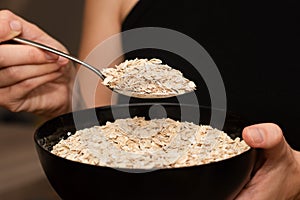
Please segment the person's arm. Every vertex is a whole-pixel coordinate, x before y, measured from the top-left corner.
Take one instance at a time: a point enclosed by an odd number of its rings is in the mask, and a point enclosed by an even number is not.
[[[11,44],[7,41],[16,36],[29,39],[46,44],[63,51],[67,51],[64,46],[44,32],[39,28],[7,10],[1,10],[0,13],[0,106],[8,109],[14,112],[26,111],[41,115],[45,117],[52,117],[67,112],[71,110],[71,94],[76,71],[73,65],[66,59],[43,51],[31,46],[18,44]]]
[[[281,129],[277,125],[270,123],[264,123],[251,126],[244,129],[243,133],[243,137],[246,143],[248,143],[251,147],[261,149],[258,162],[258,168],[251,180],[241,192],[236,199],[240,200],[257,199],[261,200],[278,199],[300,199],[300,153],[292,149],[285,140]]]
[[[121,28],[122,20],[121,11],[122,3],[127,1],[119,0],[88,0],[85,4],[84,12],[83,29],[82,36],[79,53],[82,60],[86,59],[89,55],[92,50],[97,46],[101,46],[103,42],[113,35],[121,32]],[[88,70],[81,68],[78,74],[79,79],[82,93],[84,99],[87,107],[101,106],[105,105],[109,105],[113,103],[111,100],[111,91],[100,83],[101,79],[93,74]],[[97,67],[108,67],[103,65],[109,57],[108,53],[121,54],[122,50],[120,41],[112,43],[105,47],[104,51],[98,50],[96,53],[96,60],[87,59],[86,61],[93,65]],[[118,63],[114,62],[109,65],[111,66]],[[96,48],[101,49],[102,47]],[[94,88],[98,85],[96,89]]]

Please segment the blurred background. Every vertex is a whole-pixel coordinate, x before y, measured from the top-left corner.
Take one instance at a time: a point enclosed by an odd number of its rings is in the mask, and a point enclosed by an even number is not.
[[[41,167],[34,147],[33,134],[40,122],[39,118],[31,114],[25,113],[12,113],[0,107],[0,197],[1,200],[50,200],[60,199],[50,185]],[[70,0],[15,0],[0,0],[0,9],[8,9],[29,21],[34,23],[65,45],[73,55],[77,55],[81,33],[82,13],[84,0],[78,0],[74,1]]]

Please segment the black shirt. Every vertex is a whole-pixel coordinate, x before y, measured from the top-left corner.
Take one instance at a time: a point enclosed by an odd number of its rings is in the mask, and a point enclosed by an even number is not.
[[[281,127],[288,142],[294,148],[300,150],[300,104],[300,91],[298,87],[300,82],[299,42],[300,35],[298,29],[299,14],[296,0],[285,1],[279,4],[273,1],[239,1],[205,0],[198,1],[188,0],[140,0],[129,14],[123,24],[123,31],[141,27],[162,27],[178,31],[187,35],[198,42],[209,54],[217,66],[223,79],[226,91],[227,101],[227,109],[245,116],[255,123],[266,122],[272,122],[277,124]],[[125,54],[127,59],[139,57],[160,58],[172,67],[178,67],[186,77],[196,82],[198,88],[197,94],[200,104],[210,105],[210,101],[207,88],[201,76],[193,71],[193,67],[185,59],[166,51],[155,49],[142,49]],[[127,44],[125,39],[123,44],[125,49]]]

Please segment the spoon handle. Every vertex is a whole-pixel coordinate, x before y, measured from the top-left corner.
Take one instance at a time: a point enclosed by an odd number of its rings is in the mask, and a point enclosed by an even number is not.
[[[61,51],[57,50],[53,48],[40,43],[39,43],[29,40],[22,38],[20,38],[16,37],[12,39],[12,40],[19,43],[24,44],[30,45],[36,47],[50,52],[61,56],[73,61],[80,64],[89,69],[95,73],[103,80],[105,79],[105,77],[101,72],[101,71],[94,67],[78,59],[77,58],[70,55]]]

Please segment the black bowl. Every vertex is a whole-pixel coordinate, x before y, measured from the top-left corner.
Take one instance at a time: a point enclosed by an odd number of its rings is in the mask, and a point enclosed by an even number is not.
[[[233,199],[245,185],[250,178],[255,161],[256,151],[252,149],[232,158],[208,164],[197,166],[146,171],[140,170],[139,173],[131,173],[124,169],[116,169],[91,165],[72,161],[62,158],[50,153],[51,148],[55,144],[62,138],[66,138],[70,133],[74,134],[76,130],[104,124],[108,121],[113,121],[118,118],[132,117],[137,116],[144,116],[148,119],[166,117],[181,121],[186,121],[214,126],[214,123],[222,125],[222,120],[225,114],[226,118],[223,130],[229,134],[232,138],[241,137],[241,130],[250,123],[232,114],[226,113],[224,111],[191,105],[185,105],[165,103],[159,104],[148,103],[146,104],[141,104],[119,105],[96,108],[65,114],[48,121],[40,126],[36,131],[34,135],[37,150],[41,164],[48,179],[52,186],[62,199],[68,199],[176,199]],[[212,114],[215,122],[211,123]]]

